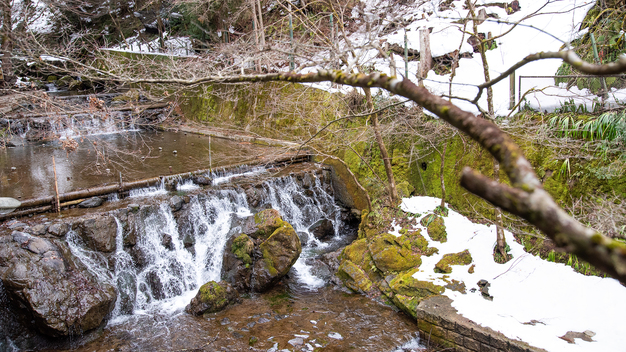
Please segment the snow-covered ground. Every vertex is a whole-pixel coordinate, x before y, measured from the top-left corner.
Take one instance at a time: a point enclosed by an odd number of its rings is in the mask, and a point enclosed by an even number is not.
[[[425,238],[429,239],[429,246],[438,248],[440,252],[430,257],[423,256],[420,271],[414,274],[415,279],[430,280],[437,284],[444,285],[443,276],[464,282],[467,290],[466,294],[446,289],[444,294],[453,300],[453,307],[457,309],[458,313],[479,324],[500,332],[510,338],[522,340],[534,346],[557,352],[601,351],[606,352],[626,350],[626,329],[622,323],[626,313],[626,288],[614,279],[581,275],[567,265],[545,261],[525,252],[523,246],[515,242],[512,234],[506,231],[506,239],[514,258],[504,265],[494,262],[492,254],[496,239],[495,226],[477,225],[451,209],[448,216],[444,218],[447,232],[447,242],[443,243],[430,240],[425,229],[419,225]],[[467,248],[470,252],[474,262],[470,265],[454,265],[451,274],[438,274],[432,269],[444,254],[462,252]],[[429,197],[404,198],[401,207],[404,211],[424,215],[440,204],[440,199]],[[568,331],[583,333],[589,331],[595,333],[592,343],[577,338],[574,345],[558,337],[565,335]],[[470,288],[477,288],[477,281],[484,279],[490,283],[489,294],[493,296],[493,301],[485,300],[479,291],[470,292]],[[474,273],[467,272],[475,264]]]

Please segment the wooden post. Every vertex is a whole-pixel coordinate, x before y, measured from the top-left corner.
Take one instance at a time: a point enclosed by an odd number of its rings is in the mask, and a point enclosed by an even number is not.
[[[59,195],[57,178],[56,165],[54,155],[52,156],[53,166],[54,175],[55,187],[55,208],[57,213],[60,212],[60,204]]]
[[[515,86],[516,82],[515,75],[515,71],[514,71],[510,74],[509,78],[510,88],[510,94],[509,98],[510,100],[509,109],[513,109],[515,106],[516,102],[515,95],[515,91],[516,87]]]
[[[405,79],[408,79],[408,41],[407,36],[406,29],[405,27],[404,38],[404,52],[405,70]]]
[[[289,3],[289,20],[290,38],[291,52],[289,56],[290,60],[290,71],[294,71],[295,69],[294,54],[293,33],[293,26],[291,10],[291,3]]]
[[[423,85],[422,81],[427,75],[432,66],[432,59],[430,47],[430,41],[429,36],[430,32],[428,28],[424,28],[419,30],[420,48],[420,54],[419,75],[420,85]]]

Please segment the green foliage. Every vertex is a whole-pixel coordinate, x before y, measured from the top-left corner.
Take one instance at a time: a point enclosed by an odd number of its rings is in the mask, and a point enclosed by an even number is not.
[[[619,112],[607,112],[595,117],[579,116],[571,114],[557,114],[550,118],[548,122],[549,126],[555,130],[557,136],[581,139],[590,141],[599,140],[612,141],[617,140],[626,141],[626,110]]]

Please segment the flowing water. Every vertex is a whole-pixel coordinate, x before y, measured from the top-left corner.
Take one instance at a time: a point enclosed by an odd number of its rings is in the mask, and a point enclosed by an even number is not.
[[[351,349],[366,351],[401,351],[418,350],[415,322],[406,316],[360,295],[349,294],[329,287],[324,279],[315,276],[307,259],[337,249],[353,240],[356,229],[342,222],[341,208],[336,205],[330,184],[315,176],[306,189],[295,175],[267,179],[258,189],[264,195],[256,207],[249,206],[244,190],[236,186],[191,195],[185,210],[174,214],[166,202],[159,205],[144,205],[134,213],[129,211],[126,219],[117,219],[117,248],[109,261],[100,254],[86,249],[76,234],[69,232],[67,240],[72,253],[82,261],[94,275],[118,287],[118,299],[107,326],[100,337],[93,333],[75,340],[71,346],[78,351],[163,351],[190,349],[201,351],[238,351],[249,350],[276,351],[280,349],[311,351],[316,348],[332,351]],[[286,285],[280,284],[268,293],[244,296],[241,303],[218,313],[197,317],[184,313],[184,309],[201,285],[211,280],[219,281],[224,247],[229,237],[240,232],[242,220],[261,209],[270,207],[279,210],[285,220],[291,223],[303,240],[303,252],[293,268]],[[321,242],[309,233],[309,227],[323,217],[333,222],[336,235],[327,242]],[[213,174],[213,179],[230,178],[237,175]],[[266,170],[246,170],[239,173],[264,174]],[[125,245],[131,236],[137,237],[135,246]]]
[[[178,132],[167,132],[120,130],[110,134],[86,135],[73,139],[78,143],[75,150],[59,140],[10,148],[0,148],[0,196],[17,198],[21,200],[38,197],[54,195],[54,183],[55,178],[52,157],[55,158],[58,187],[60,193],[77,190],[104,184],[118,183],[121,174],[125,182],[163,175],[174,174],[235,164],[257,162],[259,158],[278,152],[275,148],[253,145],[253,144]]]

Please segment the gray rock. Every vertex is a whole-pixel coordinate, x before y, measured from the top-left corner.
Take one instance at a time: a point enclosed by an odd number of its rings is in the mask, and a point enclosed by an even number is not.
[[[0,249],[0,272],[3,272],[3,282],[11,306],[21,310],[23,315],[30,317],[27,321],[43,334],[54,337],[67,336],[84,332],[99,327],[114,307],[117,292],[114,287],[105,282],[98,282],[73,255],[65,243],[38,237],[27,236],[22,233],[13,233],[13,238],[19,241],[7,242]]]
[[[99,215],[89,218],[84,218],[74,224],[75,229],[90,249],[105,252],[111,252],[115,250],[116,244],[115,240],[117,233],[117,224],[114,217],[106,215]]]
[[[93,208],[101,206],[104,202],[104,200],[100,197],[92,197],[78,204],[79,207],[84,208]]]
[[[177,196],[172,197],[169,201],[170,208],[175,212],[181,210],[181,209],[185,203],[183,199],[179,196],[175,195]]]
[[[21,205],[20,201],[16,199],[8,197],[0,197],[0,214],[3,214],[10,213]]]
[[[325,241],[330,239],[335,236],[334,226],[331,220],[325,219],[320,219],[312,225],[308,229],[311,234],[316,238],[321,241]]]
[[[53,235],[58,237],[62,237],[65,236],[70,229],[70,225],[66,223],[57,223],[50,225],[48,228],[48,232]]]
[[[304,340],[302,338],[298,337],[293,339],[292,339],[288,341],[288,343],[295,347],[300,346],[304,344]]]
[[[212,179],[204,176],[199,175],[192,178],[193,182],[199,185],[204,186],[208,186],[212,185],[213,182]]]
[[[174,248],[172,238],[172,236],[168,234],[164,233],[162,236],[162,240],[161,244],[166,248],[170,250],[173,250]]]
[[[48,230],[48,226],[44,224],[37,224],[39,225],[32,226],[29,230],[30,233],[37,236],[42,236],[46,234]]]

